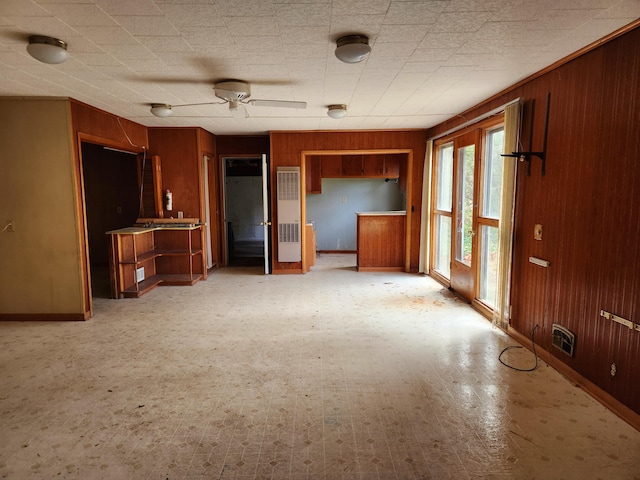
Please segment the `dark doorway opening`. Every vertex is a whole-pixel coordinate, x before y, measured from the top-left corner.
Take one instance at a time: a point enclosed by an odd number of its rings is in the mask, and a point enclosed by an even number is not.
[[[263,218],[262,185],[262,158],[250,157],[225,157],[224,161],[225,169],[225,203],[227,226],[227,242],[228,266],[257,266],[264,265],[264,238],[262,222]]]
[[[87,233],[92,291],[92,297],[110,298],[109,277],[109,239],[105,232],[133,225],[138,217],[139,209],[139,200],[137,160],[137,154],[111,150],[99,145],[81,142]]]

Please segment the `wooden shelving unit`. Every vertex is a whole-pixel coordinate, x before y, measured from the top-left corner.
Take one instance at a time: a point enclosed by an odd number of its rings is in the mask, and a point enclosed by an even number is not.
[[[203,278],[203,251],[201,243],[202,236],[199,225],[186,226],[156,227],[133,227],[107,232],[111,236],[110,251],[111,298],[137,298],[158,286],[166,285],[179,286],[192,285]],[[142,279],[137,278],[139,269],[144,269]]]

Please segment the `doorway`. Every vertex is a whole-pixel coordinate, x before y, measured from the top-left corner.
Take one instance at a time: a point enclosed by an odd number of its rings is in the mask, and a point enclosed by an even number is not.
[[[138,179],[137,154],[114,150],[95,144],[81,142],[81,148],[88,246],[92,296],[102,298],[110,298],[109,269],[109,239],[105,232],[133,225],[138,217],[140,205]]]
[[[498,257],[498,233],[500,210],[503,159],[500,155],[504,144],[504,127],[501,123],[502,117],[455,135],[435,141],[433,161],[432,202],[433,207],[431,216],[432,234],[431,264],[432,276],[444,283],[468,302],[480,305],[481,309],[491,311],[496,304]]]
[[[224,193],[227,265],[236,267],[249,266],[261,266],[265,264],[265,244],[263,202],[263,170],[261,157],[223,157],[225,185]]]

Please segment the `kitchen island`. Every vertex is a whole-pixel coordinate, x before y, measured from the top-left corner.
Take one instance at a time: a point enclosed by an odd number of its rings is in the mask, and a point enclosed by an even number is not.
[[[405,257],[405,241],[406,211],[383,211],[381,212],[357,212],[357,271],[404,271]]]

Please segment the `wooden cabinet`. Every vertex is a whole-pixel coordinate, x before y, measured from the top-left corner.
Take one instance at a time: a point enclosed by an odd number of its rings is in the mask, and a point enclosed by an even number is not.
[[[203,277],[203,256],[201,226],[147,228],[143,227],[133,227],[107,232],[111,236],[110,249],[111,298],[139,297],[157,286],[164,285],[192,285]]]
[[[406,154],[388,154],[384,156],[384,172],[383,176],[389,178],[398,178],[400,175],[400,162],[401,158],[406,158]]]
[[[322,178],[337,178],[343,176],[342,171],[342,155],[325,155],[321,157],[321,174]]]
[[[309,155],[305,157],[305,172],[306,192],[308,193],[317,194],[322,193],[321,158],[320,156]]]
[[[400,174],[400,168],[401,158],[406,158],[406,154],[371,154],[357,155],[331,155],[307,157],[307,161],[311,158],[319,158],[321,166],[320,172],[321,178],[351,178],[355,177],[372,178],[398,178]],[[310,185],[311,179],[307,179],[307,191],[309,191]],[[312,168],[308,162],[307,168]]]
[[[316,236],[316,232],[312,224],[308,223],[305,227],[305,247],[306,271],[310,271],[311,267],[315,265],[316,260],[317,242]]]
[[[385,172],[385,154],[375,154],[373,155],[368,155],[364,156],[363,163],[363,171],[365,177],[376,177],[383,176]]]
[[[342,158],[343,172],[343,176],[348,177],[354,177],[363,176],[363,155],[343,155]]]
[[[404,271],[405,259],[405,236],[406,212],[383,212],[357,213],[357,271]]]

